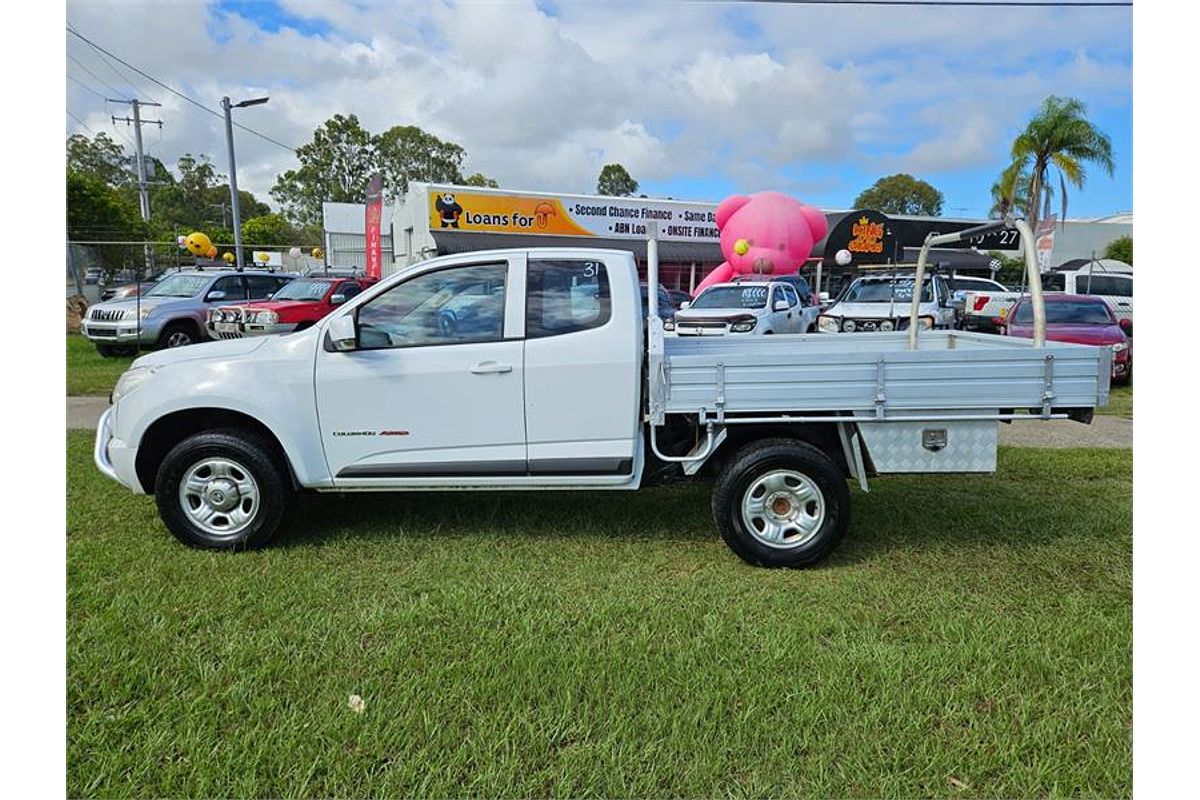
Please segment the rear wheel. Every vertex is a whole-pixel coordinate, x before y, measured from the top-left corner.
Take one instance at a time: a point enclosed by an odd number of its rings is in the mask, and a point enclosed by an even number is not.
[[[164,349],[185,346],[196,343],[199,339],[195,327],[183,322],[175,322],[167,325],[159,337],[159,347]]]
[[[824,452],[807,443],[789,439],[767,439],[745,446],[722,471],[714,487],[711,501],[714,519],[727,545],[748,564],[770,567],[806,567],[821,561],[843,538],[849,523],[849,493],[842,471]]]
[[[254,548],[266,544],[277,532],[292,491],[281,456],[262,438],[244,430],[225,429],[195,434],[174,447],[167,455],[158,470],[155,493],[159,513],[171,533],[183,543],[195,547],[230,550]]]

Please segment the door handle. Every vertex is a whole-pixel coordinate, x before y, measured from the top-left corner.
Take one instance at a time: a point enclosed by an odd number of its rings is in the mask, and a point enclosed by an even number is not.
[[[511,364],[504,364],[494,361],[483,361],[469,368],[472,374],[485,374],[506,373],[511,372],[513,368]]]

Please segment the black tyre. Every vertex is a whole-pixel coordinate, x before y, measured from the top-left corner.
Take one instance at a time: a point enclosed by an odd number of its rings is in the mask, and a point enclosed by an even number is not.
[[[136,349],[134,346],[122,345],[97,345],[97,350],[100,355],[105,358],[124,357],[132,356],[136,354]]]
[[[248,549],[265,545],[277,532],[293,492],[283,459],[267,441],[245,430],[222,429],[193,435],[174,447],[167,455],[158,470],[155,489],[156,501],[161,518],[174,536],[188,546],[226,550]]]
[[[182,322],[175,322],[167,324],[159,338],[158,346],[163,349],[190,345],[199,341],[199,337],[195,326]]]
[[[724,467],[713,488],[712,505],[714,519],[726,543],[741,559],[755,566],[800,568],[813,565],[828,555],[844,536],[849,522],[849,492],[842,471],[824,452],[805,442],[783,438],[762,440],[746,446]]]

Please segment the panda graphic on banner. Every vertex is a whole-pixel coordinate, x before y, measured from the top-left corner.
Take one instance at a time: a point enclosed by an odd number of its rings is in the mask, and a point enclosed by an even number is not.
[[[436,197],[435,204],[435,208],[438,213],[440,221],[440,227],[447,228],[445,227],[459,228],[459,219],[463,213],[463,209],[457,202],[453,193],[445,193]]]

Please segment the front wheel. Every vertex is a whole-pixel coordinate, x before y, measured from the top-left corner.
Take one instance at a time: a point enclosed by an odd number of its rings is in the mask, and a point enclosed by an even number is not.
[[[196,343],[198,339],[195,329],[186,323],[177,322],[168,324],[160,336],[158,346],[163,349],[186,346]]]
[[[264,545],[276,534],[292,491],[281,458],[267,442],[247,431],[230,429],[199,433],[187,438],[169,452],[158,470],[155,493],[160,516],[173,535],[183,543],[194,547],[229,550],[254,548]]]
[[[829,456],[810,444],[790,439],[769,439],[746,445],[723,470],[714,485],[712,504],[714,519],[726,544],[743,560],[755,566],[774,567],[806,567],[821,561],[843,538],[849,523],[849,492],[842,472]]]

